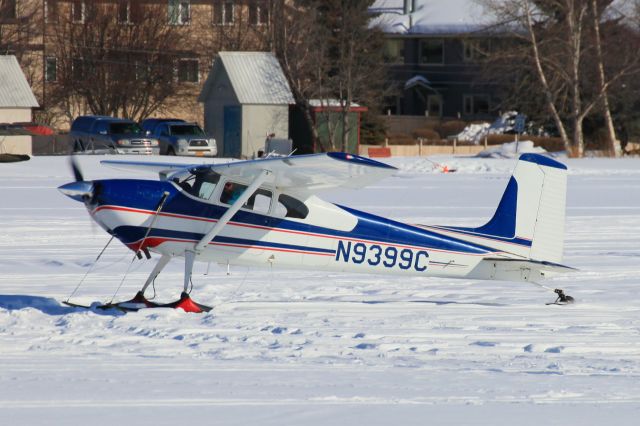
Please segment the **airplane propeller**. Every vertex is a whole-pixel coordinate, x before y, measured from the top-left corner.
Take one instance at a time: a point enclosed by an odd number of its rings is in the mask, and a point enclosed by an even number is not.
[[[76,182],[83,181],[84,181],[83,175],[79,164],[75,156],[71,155],[73,156],[70,156],[70,165],[72,169]]]
[[[93,198],[94,188],[93,182],[89,181],[85,181],[78,162],[75,158],[75,156],[70,156],[70,164],[75,180],[75,181],[61,186],[58,188],[62,193],[75,200],[85,202]]]

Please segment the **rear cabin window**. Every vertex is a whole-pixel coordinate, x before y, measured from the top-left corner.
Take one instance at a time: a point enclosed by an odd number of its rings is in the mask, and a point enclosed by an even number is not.
[[[284,194],[280,194],[278,198],[277,203],[275,209],[275,215],[279,217],[287,217],[292,218],[303,219],[307,217],[309,211],[306,205],[302,202],[288,195]]]
[[[272,193],[270,191],[262,189],[257,189],[254,193],[246,202],[243,207],[244,208],[252,210],[257,213],[264,214],[268,214],[271,202],[272,197]]]

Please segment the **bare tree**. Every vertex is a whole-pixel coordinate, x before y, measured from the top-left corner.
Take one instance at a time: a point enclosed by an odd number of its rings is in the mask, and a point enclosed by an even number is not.
[[[41,97],[42,86],[41,81],[38,77],[40,75],[41,57],[37,47],[42,45],[42,36],[41,17],[38,6],[40,2],[9,0],[0,0],[0,55],[15,55],[22,69],[36,96]]]
[[[617,137],[610,106],[608,85],[610,84],[607,79],[605,71],[605,67],[600,24],[604,9],[598,0],[591,0],[591,12],[593,25],[594,41],[596,53],[596,62],[598,81],[602,99],[602,107],[607,131],[609,152],[611,156],[616,157],[620,156],[622,152],[620,142]]]
[[[183,54],[177,47],[184,45],[184,35],[173,25],[167,25],[167,14],[165,5],[128,2],[104,3],[76,3],[83,5],[81,10],[75,10],[76,4],[72,4],[70,10],[60,10],[54,33],[49,35],[52,40],[53,52],[58,62],[58,77],[53,91],[61,109],[71,118],[80,113],[87,111],[92,113],[126,117],[139,120],[162,108],[167,99],[180,93],[181,87],[175,74],[176,59]]]
[[[544,96],[546,106],[564,142],[567,152],[575,156],[582,156],[584,151],[583,122],[602,102],[605,115],[609,109],[607,94],[612,84],[631,70],[630,66],[624,66],[605,76],[605,58],[601,49],[600,21],[611,0],[482,0],[486,7],[495,15],[505,34],[517,41],[520,55],[518,60],[531,70],[520,74],[521,81],[527,81],[528,76],[534,75],[536,79],[535,85]],[[592,69],[596,69],[599,83],[594,91],[592,82],[585,82],[585,77]],[[615,140],[612,122],[609,132],[610,139]],[[595,54],[591,51],[596,45]]]
[[[281,8],[278,12],[281,17],[279,29],[274,31],[273,46],[292,90],[297,105],[303,113],[308,126],[311,130],[313,142],[318,142],[324,152],[332,149],[330,145],[323,145],[324,141],[319,138],[318,129],[312,115],[311,99],[322,99],[328,96],[325,82],[330,68],[326,40],[329,34],[325,27],[318,25],[318,9],[303,2],[293,2],[292,6],[281,4]]]
[[[350,131],[357,123],[351,123],[350,112],[353,103],[361,103],[368,106],[378,105],[383,97],[386,72],[383,59],[383,37],[381,31],[369,27],[371,15],[367,12],[372,0],[345,1],[337,0],[309,0],[294,3],[287,9],[280,33],[275,39],[274,45],[299,107],[303,112],[312,131],[314,140],[320,143],[322,150],[346,150]],[[321,111],[319,120],[313,121],[311,99],[318,99]],[[327,126],[328,142],[318,138],[318,125]],[[340,119],[335,119],[337,113]]]
[[[330,61],[334,66],[330,73],[328,81],[332,93],[338,101],[341,120],[342,140],[338,143],[333,142],[338,150],[346,150],[350,130],[358,123],[352,123],[350,111],[353,103],[361,103],[365,105],[376,105],[383,96],[387,71],[384,65],[383,33],[378,28],[370,28],[371,16],[367,10],[373,2],[369,0],[356,0],[347,2],[340,0],[325,0],[320,4],[321,16],[320,23],[329,29],[330,37],[327,41],[329,45],[328,50]]]

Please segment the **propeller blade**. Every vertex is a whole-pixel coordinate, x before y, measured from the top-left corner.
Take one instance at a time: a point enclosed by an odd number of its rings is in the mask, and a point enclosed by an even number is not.
[[[76,159],[74,155],[70,156],[70,163],[75,179],[76,183],[77,182],[85,181],[84,180],[80,166],[77,159]]]

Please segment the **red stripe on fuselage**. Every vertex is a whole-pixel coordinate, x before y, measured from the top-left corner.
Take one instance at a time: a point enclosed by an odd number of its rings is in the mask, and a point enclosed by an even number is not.
[[[331,253],[320,253],[308,251],[288,249],[264,247],[264,246],[249,245],[226,243],[210,242],[209,245],[224,246],[242,248],[265,250],[269,251],[286,252],[301,254],[308,254],[322,256],[335,256]],[[194,243],[198,242],[195,240],[181,239],[157,237],[149,237],[144,240],[144,247],[156,247],[166,242]],[[128,247],[135,251],[139,250],[141,247],[142,241],[127,244]]]

